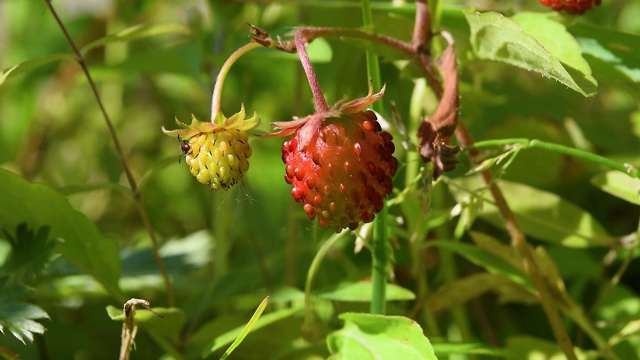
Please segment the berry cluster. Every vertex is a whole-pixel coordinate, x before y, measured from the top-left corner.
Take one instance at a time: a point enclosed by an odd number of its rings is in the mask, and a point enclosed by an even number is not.
[[[551,8],[556,11],[569,13],[572,14],[582,14],[586,11],[596,6],[601,4],[601,0],[539,0],[542,4]]]

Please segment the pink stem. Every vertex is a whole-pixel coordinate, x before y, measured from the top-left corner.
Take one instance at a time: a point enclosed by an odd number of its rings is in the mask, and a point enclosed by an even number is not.
[[[296,46],[301,62],[309,83],[314,99],[316,107],[316,111],[321,112],[326,112],[330,110],[323,95],[314,70],[308,56],[305,45],[305,41],[302,33],[299,29],[295,35],[295,40]]]

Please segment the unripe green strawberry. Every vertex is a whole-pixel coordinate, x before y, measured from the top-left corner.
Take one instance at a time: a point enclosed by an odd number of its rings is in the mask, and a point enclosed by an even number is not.
[[[398,162],[392,155],[395,149],[391,134],[382,131],[375,114],[371,111],[361,110],[382,96],[384,90],[374,96],[371,91],[367,97],[346,103],[323,114],[315,114],[303,119],[287,123],[274,123],[278,127],[285,129],[275,135],[286,135],[294,130],[293,137],[284,143],[282,149],[282,159],[286,165],[285,181],[293,186],[292,195],[296,201],[303,204],[303,209],[311,220],[318,219],[321,226],[334,229],[338,232],[345,228],[356,229],[361,221],[367,223],[373,221],[375,214],[382,210],[385,196],[391,193],[393,187],[391,178],[397,170]]]
[[[186,129],[169,131],[162,129],[168,135],[178,137],[184,141],[181,147],[192,175],[200,182],[208,186],[213,190],[228,189],[237,183],[248,170],[249,164],[248,160],[252,153],[248,140],[248,135],[245,131],[257,126],[256,116],[245,120],[244,106],[240,112],[227,119],[220,113],[215,116],[213,122],[202,122],[193,117],[191,126],[175,121]]]

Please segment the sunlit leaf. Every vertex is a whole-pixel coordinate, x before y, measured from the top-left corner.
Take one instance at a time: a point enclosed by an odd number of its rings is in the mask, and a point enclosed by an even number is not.
[[[499,357],[504,357],[504,350],[493,347],[480,343],[461,343],[443,342],[439,342],[435,339],[431,339],[432,345],[437,356],[446,356],[454,354],[483,355],[487,355]]]
[[[612,170],[596,175],[591,178],[591,183],[602,190],[612,195],[629,202],[640,206],[640,179],[631,177],[621,172]]]
[[[330,334],[327,338],[327,342],[329,349],[332,354],[331,359],[356,359],[360,360],[379,359],[411,359],[418,360],[437,359],[429,340],[425,337],[421,328],[415,321],[408,318],[397,316],[387,316],[359,313],[343,313],[339,317],[346,322],[343,328]]]
[[[252,328],[252,332],[276,322],[291,316],[302,311],[302,307],[294,307],[275,311],[264,315],[260,317]],[[206,346],[202,356],[206,356],[233,342],[242,332],[246,325],[242,325],[226,332],[215,338],[212,343]]]
[[[6,80],[29,71],[33,70],[38,67],[51,63],[67,59],[75,59],[74,55],[68,54],[53,54],[38,59],[34,59],[25,61],[13,66],[13,67],[4,70],[0,75],[0,85],[2,85]]]
[[[371,302],[372,286],[373,286],[371,281],[361,281],[359,282],[346,282],[338,285],[330,290],[321,292],[319,296],[326,299],[335,301],[358,302]],[[390,301],[411,300],[415,299],[415,294],[409,290],[394,284],[387,284],[386,289],[386,300]]]
[[[529,21],[527,27],[532,27],[536,34],[530,34],[513,20],[495,12],[481,13],[469,10],[465,15],[471,29],[471,45],[474,52],[479,58],[489,60],[498,61],[519,67],[526,70],[538,72],[544,76],[554,79],[559,82],[585,96],[594,96],[597,89],[597,83],[590,73],[581,72],[577,69],[565,68],[556,55],[547,49],[535,36],[543,32],[545,37],[552,36],[545,30],[544,23],[550,20],[544,20],[543,24],[537,24],[533,26]],[[564,33],[565,40],[571,35]],[[567,55],[562,55],[563,59],[567,59]],[[564,44],[556,44],[555,48]],[[569,60],[574,64],[576,60]]]
[[[116,242],[102,237],[97,227],[83,214],[73,209],[66,198],[52,189],[43,185],[29,183],[18,176],[4,169],[0,169],[0,193],[4,194],[0,205],[0,226],[9,229],[16,228],[18,224],[25,222],[30,227],[50,226],[50,236],[59,238],[63,241],[57,246],[57,250],[68,260],[82,270],[93,276],[111,295],[122,298],[118,285],[120,266],[118,247]]]
[[[500,181],[499,186],[525,233],[539,239],[571,247],[610,246],[615,241],[594,217],[585,210],[553,193],[536,189],[526,185],[504,181]],[[499,227],[504,227],[504,222],[488,191],[483,191],[481,195],[485,201],[480,213],[482,218]],[[459,202],[464,199],[466,191],[476,191],[487,186],[475,177],[453,179],[452,184],[457,184],[454,195]]]
[[[190,32],[188,28],[179,24],[164,23],[160,24],[142,24],[133,26],[122,30],[112,34],[107,35],[88,44],[81,48],[80,51],[86,54],[90,50],[110,43],[121,42],[129,42],[163,34],[173,34],[188,35]]]

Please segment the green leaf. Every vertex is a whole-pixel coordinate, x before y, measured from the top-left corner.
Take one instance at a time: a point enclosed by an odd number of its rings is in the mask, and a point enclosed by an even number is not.
[[[611,246],[614,240],[594,217],[583,209],[557,195],[522,184],[505,181],[500,181],[498,185],[506,198],[509,205],[515,214],[518,222],[526,234],[550,242],[572,247]],[[452,189],[454,195],[459,202],[464,201],[466,194],[458,189],[463,189],[483,199],[483,207],[478,215],[498,227],[504,227],[504,222],[488,191],[480,191],[486,187],[478,178],[472,177],[453,179],[449,183],[457,185]]]
[[[75,210],[70,204],[66,198],[52,189],[43,185],[29,183],[20,177],[4,169],[0,169],[0,193],[4,195],[0,205],[0,227],[7,229],[17,228],[18,224],[26,222],[29,227],[36,228],[48,225],[51,229],[51,236],[63,240],[56,248],[64,257],[83,271],[93,276],[106,289],[108,293],[119,299],[125,298],[118,287],[120,268],[119,252],[116,242],[102,237],[97,227],[83,214]]]
[[[118,42],[129,42],[163,34],[175,34],[188,35],[190,32],[188,28],[180,24],[164,23],[162,24],[142,24],[133,26],[112,34],[107,35],[86,45],[80,49],[81,53],[85,54],[92,49],[111,43]]]
[[[324,299],[336,301],[355,302],[371,302],[372,286],[372,281],[362,281],[357,283],[349,282],[342,283],[327,291],[323,291],[319,296]],[[386,301],[394,301],[411,300],[415,299],[415,294],[409,290],[394,284],[387,284],[386,289]]]
[[[37,59],[27,60],[16,65],[3,71],[0,75],[0,86],[8,79],[21,74],[25,72],[30,71],[38,67],[54,62],[67,59],[76,59],[72,54],[53,54]]]
[[[584,25],[576,25],[569,29],[581,46],[583,53],[594,57],[606,63],[613,68],[625,75],[627,79],[637,84],[640,82],[640,55],[637,50],[640,40],[640,36],[632,34],[628,34],[608,29],[600,28]]]
[[[434,292],[430,293],[427,299],[427,308],[433,311],[449,310],[458,307],[491,291],[498,296],[499,303],[513,303],[536,304],[538,301],[534,294],[503,276],[487,273],[477,273],[468,276],[456,279],[445,284],[440,287]]]
[[[511,19],[523,28],[525,32],[537,40],[549,53],[563,64],[576,71],[586,77],[590,77],[592,72],[588,62],[582,56],[582,49],[577,41],[566,29],[564,25],[549,18],[549,13],[541,13],[523,12],[515,15]],[[594,82],[593,78],[589,79]]]
[[[509,263],[479,248],[479,247],[464,243],[438,240],[427,242],[428,247],[436,247],[454,252],[462,256],[473,263],[486,269],[491,273],[502,276],[528,289],[532,290],[533,286],[529,279],[525,276],[523,272],[516,267]]]
[[[438,342],[434,339],[432,339],[432,343],[436,356],[446,356],[454,354],[484,355],[488,355],[498,357],[503,357],[505,353],[504,349],[499,349],[480,343],[462,343]]]
[[[563,26],[548,19],[525,16],[520,19],[533,34],[528,33],[524,28],[514,21],[496,12],[481,13],[473,11],[466,11],[465,16],[470,26],[471,32],[470,40],[473,51],[481,59],[497,61],[516,66],[526,70],[538,72],[544,76],[554,79],[584,96],[594,96],[597,89],[597,82],[591,75],[590,69],[587,73],[583,62],[575,60],[579,53],[569,56],[558,48],[564,46],[572,47],[575,41],[565,30]],[[561,31],[558,36],[560,43],[554,43],[552,47],[553,52],[545,47],[545,43],[550,44],[554,29],[560,29]],[[570,62],[566,68],[561,64],[561,59]],[[543,40],[537,39],[536,35],[541,36]],[[572,67],[578,66],[579,70]],[[549,26],[548,31],[544,28]]]
[[[178,308],[151,308],[155,314],[142,308],[135,311],[135,321],[138,327],[146,332],[165,350],[177,358],[182,358],[177,348],[179,344],[180,334],[185,321],[185,316],[183,311]],[[123,321],[124,317],[123,310],[112,306],[107,306],[106,310],[111,319],[117,321]]]
[[[329,349],[332,354],[331,359],[356,359],[360,360],[377,359],[437,359],[429,340],[425,337],[421,328],[415,321],[408,318],[397,316],[387,316],[359,313],[345,313],[338,316],[346,322],[343,328],[330,334],[327,338],[327,342]]]
[[[232,352],[241,343],[251,330],[262,314],[268,304],[269,296],[267,296],[260,304],[252,316],[249,321],[238,336],[237,336],[235,340],[229,347],[225,352],[220,359],[225,360]]]
[[[596,175],[591,178],[591,183],[603,191],[624,200],[637,205],[640,205],[640,179],[631,177],[621,172],[612,170]]]
[[[272,312],[260,317],[260,319],[253,325],[252,330],[255,331],[273,323],[289,317],[302,311],[303,310],[302,306],[299,306]],[[234,339],[238,338],[247,325],[242,325],[224,333],[214,339],[212,343],[205,347],[205,351],[203,352],[203,356],[207,356],[212,353],[231,343]]]
[[[34,305],[17,300],[26,293],[27,288],[22,286],[9,289],[3,289],[0,293],[0,331],[5,334],[5,330],[13,334],[17,339],[23,343],[27,340],[32,343],[34,339],[34,333],[43,334],[45,330],[44,326],[33,320],[38,319],[49,319],[48,314],[40,308]]]
[[[530,336],[510,336],[506,342],[506,360],[539,359],[562,359],[566,358],[560,348],[556,343]],[[593,357],[587,356],[585,352],[578,348],[574,348],[578,360],[592,359]]]
[[[50,230],[48,226],[42,226],[36,231],[27,227],[26,223],[20,223],[17,228],[14,237],[3,229],[11,247],[11,251],[8,257],[3,264],[0,274],[7,276],[9,283],[28,284],[32,281],[44,271],[45,267],[52,258],[54,249],[58,242],[51,239],[49,235]]]

